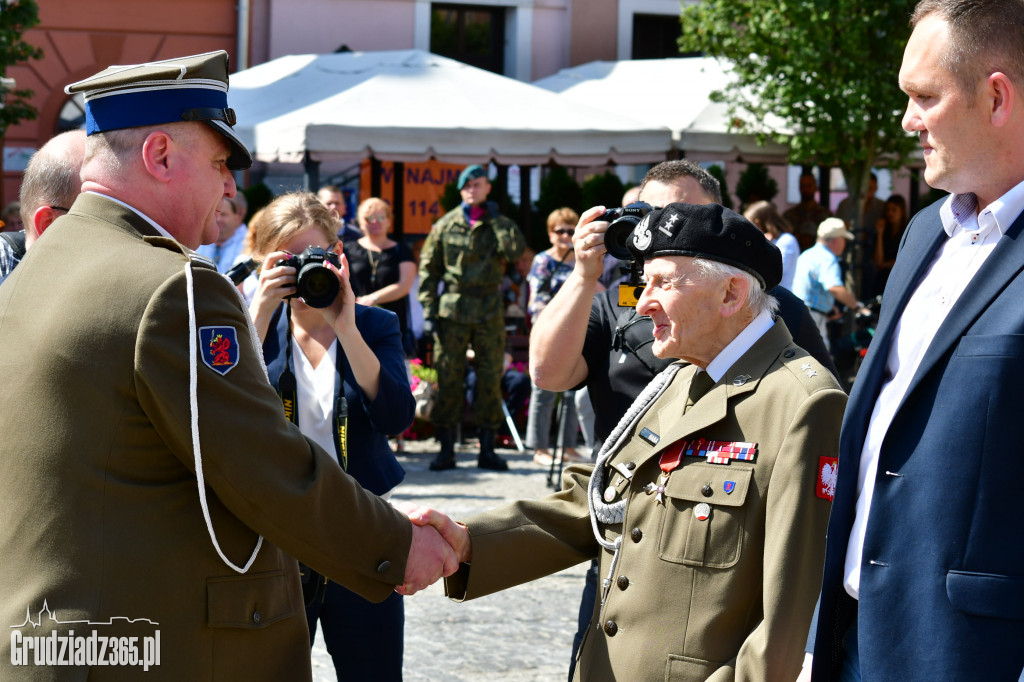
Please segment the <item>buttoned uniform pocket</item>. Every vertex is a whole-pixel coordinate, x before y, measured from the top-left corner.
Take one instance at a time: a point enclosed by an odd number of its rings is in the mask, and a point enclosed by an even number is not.
[[[468,250],[470,243],[469,233],[462,229],[456,228],[452,228],[447,231],[443,238],[444,258],[446,267],[450,268],[461,266],[463,258]]]
[[[665,499],[659,531],[659,555],[662,560],[690,566],[722,569],[732,567],[738,562],[742,552],[745,511],[744,505],[751,483],[753,469],[736,464],[718,465],[695,462],[673,472],[670,476],[665,489]],[[700,521],[695,513],[700,504],[709,505],[709,513],[706,519]]]
[[[261,629],[298,613],[298,607],[293,598],[295,592],[292,588],[293,577],[285,571],[273,571],[255,574],[212,578],[207,578],[208,614],[208,626],[215,627]]]

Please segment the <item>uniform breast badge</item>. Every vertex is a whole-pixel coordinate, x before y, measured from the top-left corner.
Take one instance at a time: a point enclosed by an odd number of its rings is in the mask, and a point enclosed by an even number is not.
[[[728,464],[733,460],[754,462],[756,458],[757,444],[748,442],[723,441],[709,440],[703,438],[683,443],[683,451],[686,456],[700,456],[707,457],[706,462],[714,464]]]

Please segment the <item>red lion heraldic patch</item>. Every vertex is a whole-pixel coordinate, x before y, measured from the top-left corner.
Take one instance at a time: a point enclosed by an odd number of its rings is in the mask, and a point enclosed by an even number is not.
[[[199,332],[199,350],[204,364],[220,374],[224,375],[238,364],[239,354],[235,328],[228,326],[217,326],[215,327],[200,327]]]
[[[838,469],[838,457],[823,457],[819,457],[819,463],[818,476],[816,484],[816,494],[819,498],[831,501],[834,499]]]

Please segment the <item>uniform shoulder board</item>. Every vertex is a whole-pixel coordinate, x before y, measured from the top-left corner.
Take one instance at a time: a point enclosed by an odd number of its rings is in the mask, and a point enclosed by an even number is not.
[[[187,254],[195,267],[197,265],[208,269],[217,270],[216,263],[210,259],[193,251],[189,250]]]
[[[826,369],[812,356],[808,352],[796,345],[790,345],[783,353],[780,359],[783,365],[811,391],[836,386],[835,380],[831,373]]]

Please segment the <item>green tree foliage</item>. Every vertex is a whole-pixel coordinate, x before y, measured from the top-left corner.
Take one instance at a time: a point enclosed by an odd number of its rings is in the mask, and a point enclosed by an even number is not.
[[[719,183],[722,197],[722,205],[729,209],[733,208],[732,200],[729,191],[724,170],[720,165],[715,164],[707,168],[708,173],[717,179]]]
[[[525,231],[527,242],[531,248],[538,252],[547,248],[550,244],[547,238],[547,219],[550,213],[559,207],[569,207],[579,212],[582,204],[582,192],[580,187],[564,167],[554,165],[549,167],[540,182],[540,192],[535,204],[536,208],[529,229]]]
[[[39,23],[37,3],[33,0],[0,0],[0,77],[7,77],[9,67],[42,57],[42,50],[22,40],[22,34]],[[0,86],[0,143],[8,127],[24,120],[33,120],[36,116],[36,110],[28,103],[34,92],[26,88],[7,90]]]
[[[916,0],[705,0],[682,9],[680,51],[696,50],[731,61],[738,86],[717,93],[718,100],[726,102],[740,130],[766,135],[789,145],[792,163],[837,166],[842,170],[852,197],[858,207],[872,167],[900,165],[917,142],[902,131],[899,121],[907,100],[896,85],[903,50],[910,33],[908,20]],[[771,120],[781,120],[781,124],[772,128]]]
[[[750,163],[741,173],[738,179],[736,193],[741,203],[744,208],[757,201],[772,201],[778,193],[778,184],[770,175],[766,166],[758,163]]]

